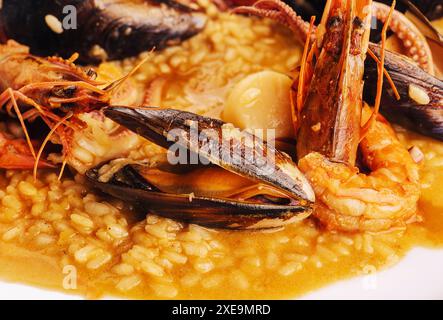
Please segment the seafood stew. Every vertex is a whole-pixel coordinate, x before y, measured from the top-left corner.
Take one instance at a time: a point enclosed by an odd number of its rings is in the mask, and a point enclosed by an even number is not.
[[[139,299],[274,298],[294,298],[340,279],[367,274],[393,266],[414,246],[443,247],[443,201],[441,197],[443,153],[443,89],[440,48],[433,33],[443,33],[443,19],[428,9],[436,4],[431,1],[413,2],[434,31],[417,23],[404,3],[366,0],[339,0],[296,2],[275,0],[243,1],[102,1],[73,1],[79,29],[64,29],[65,3],[41,0],[38,13],[15,0],[3,0],[0,20],[0,278],[97,298],[109,295]],[[17,26],[25,16],[28,24]],[[90,27],[99,19],[99,28]]]

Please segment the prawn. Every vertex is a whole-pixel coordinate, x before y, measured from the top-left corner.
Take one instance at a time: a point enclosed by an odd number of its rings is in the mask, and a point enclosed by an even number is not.
[[[351,39],[347,40],[348,48],[344,45],[338,61],[343,61],[341,72],[329,74],[329,88],[333,88],[326,97],[318,94],[326,93],[322,89],[323,78],[316,81],[320,75],[324,75],[327,70],[331,71],[330,62],[324,65],[323,57],[328,61],[331,57],[325,54],[319,57],[307,100],[304,105],[298,144],[299,167],[311,183],[317,198],[317,202],[313,214],[329,229],[348,231],[380,231],[404,225],[417,220],[417,205],[420,194],[418,167],[404,146],[399,142],[395,132],[390,125],[378,112],[383,81],[383,53],[379,66],[379,78],[376,103],[373,110],[367,106],[363,107],[362,101],[364,62],[368,46],[369,21],[363,17],[371,1],[350,1],[355,9],[355,16],[350,16],[352,23],[347,28]],[[358,149],[361,153],[363,162],[369,170],[369,174],[361,173],[355,162]],[[313,120],[328,126],[319,132],[312,130]],[[323,45],[330,45],[331,33],[326,29]],[[390,23],[388,18],[382,36],[382,53],[386,39],[386,26]],[[334,16],[330,16],[328,22],[335,20]],[[359,119],[358,127],[352,122]],[[326,109],[320,114],[315,111]]]
[[[313,214],[323,225],[332,230],[351,231],[382,231],[418,220],[417,213],[417,205],[420,194],[418,166],[396,136],[395,132],[390,125],[378,112],[383,84],[384,64],[384,50],[386,39],[386,30],[392,16],[395,1],[387,18],[382,36],[381,56],[378,62],[377,100],[373,109],[363,105],[363,78],[365,61],[369,45],[370,23],[373,8],[371,0],[328,0],[323,17],[315,35],[306,30],[302,31],[307,37],[306,43],[311,49],[305,48],[302,63],[307,65],[299,78],[300,83],[296,84],[298,97],[293,105],[294,121],[299,129],[297,135],[297,155],[299,159],[299,168],[307,177],[317,196]],[[258,2],[259,9],[241,11],[271,17],[300,32],[301,19],[279,0]],[[356,163],[358,151],[369,172],[365,173]]]
[[[418,166],[396,136],[395,132],[390,125],[378,112],[383,83],[384,61],[383,51],[386,39],[386,28],[389,24],[389,16],[382,35],[382,55],[379,65],[379,78],[376,103],[373,110],[362,104],[364,62],[368,48],[369,37],[371,0],[350,1],[351,10],[345,10],[345,1],[329,1],[331,15],[323,21],[323,27],[318,30],[325,30],[322,52],[319,56],[303,110],[298,145],[299,166],[314,188],[317,199],[316,207],[313,214],[329,229],[348,231],[383,231],[417,220],[417,205],[420,194]],[[369,170],[368,174],[361,173],[355,163],[358,149],[362,156],[362,161]],[[346,12],[350,12],[347,25],[336,34],[339,24],[330,22],[343,17]],[[313,123],[318,122],[326,127],[318,131],[312,129]],[[340,39],[342,52],[327,50],[338,50],[340,43],[331,46],[331,40]],[[329,75],[326,92],[324,78],[325,73]],[[331,69],[331,61],[336,63],[337,69]]]
[[[113,94],[139,67],[143,63],[147,60],[149,55],[127,75],[108,84],[94,80],[97,75],[94,70],[80,68],[73,63],[78,57],[77,53],[67,60],[57,57],[42,58],[29,53],[29,48],[10,39],[5,45],[0,45],[0,110],[18,118],[23,130],[29,150],[24,153],[26,157],[20,156],[16,151],[9,154],[10,165],[22,168],[30,169],[45,166],[39,161],[44,147],[50,139],[63,146],[63,159],[69,159],[73,136],[88,125],[80,119],[79,115],[101,109],[109,104]],[[37,153],[24,121],[32,121],[40,117],[50,129],[50,133]],[[11,149],[5,149],[0,151],[5,154]],[[35,161],[29,161],[31,156]],[[63,160],[63,167],[67,161]],[[1,162],[0,167],[5,168]]]
[[[417,221],[417,205],[420,193],[418,165],[414,162],[409,153],[400,142],[391,126],[382,116],[378,115],[375,122],[369,129],[359,146],[363,161],[370,171],[369,175],[361,173],[359,168],[330,160],[320,153],[310,153],[299,161],[299,167],[313,187],[317,200],[313,214],[329,229],[337,229],[347,231],[378,231],[403,226],[407,223]],[[366,121],[373,115],[369,107],[364,107],[362,119]]]

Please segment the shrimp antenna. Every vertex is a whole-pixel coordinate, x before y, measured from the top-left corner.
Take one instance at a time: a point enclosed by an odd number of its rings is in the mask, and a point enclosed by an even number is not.
[[[304,103],[305,97],[304,98],[305,91],[304,87],[305,85],[305,81],[306,71],[308,60],[308,54],[313,52],[313,47],[309,49],[311,34],[313,30],[315,21],[315,16],[311,16],[309,29],[304,48],[301,62],[301,66],[298,83],[297,94],[296,106],[296,110],[293,110],[293,119],[295,125],[295,114],[298,120],[299,115]],[[312,60],[312,55],[311,58]]]
[[[53,126],[43,142],[38,152],[34,165],[33,172],[34,180],[38,179],[37,178],[38,163],[39,163],[41,156],[45,147],[49,141],[52,136],[58,128],[58,127],[62,125],[65,121],[73,116],[73,112],[69,112],[69,113]]]
[[[401,98],[401,97],[395,84],[391,76],[388,71],[384,67],[384,75],[385,75],[394,94],[397,100],[400,100]],[[379,59],[371,49],[368,49],[368,53],[371,57],[378,65],[381,63]]]
[[[129,73],[119,79],[112,82],[104,88],[104,91],[110,92],[111,93],[116,90],[129,78],[136,72],[140,69],[140,67],[146,63],[151,57],[153,52],[154,52],[155,48],[150,51],[146,57],[142,59],[142,61],[137,64]]]
[[[73,53],[69,59],[67,61],[71,62],[69,63],[74,63],[79,57],[79,53],[75,52],[76,53]]]
[[[18,106],[17,101],[12,90],[13,89],[8,88],[7,91],[10,96],[11,102],[15,111],[25,135],[27,143],[34,159],[36,159],[36,154],[30,138],[28,130],[27,130],[25,122],[21,112]]]
[[[361,136],[360,141],[362,141],[374,123],[379,112],[380,107],[383,88],[385,56],[387,32],[396,4],[396,0],[393,0],[390,10],[389,14],[386,20],[382,30],[382,42],[380,52],[380,62],[378,65],[378,71],[377,92],[373,112],[371,116],[368,120],[363,127]]]

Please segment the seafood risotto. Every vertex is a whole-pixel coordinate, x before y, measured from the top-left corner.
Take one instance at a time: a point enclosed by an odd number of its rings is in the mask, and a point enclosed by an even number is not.
[[[340,279],[367,274],[392,266],[413,246],[441,247],[443,243],[443,200],[439,192],[443,187],[443,146],[435,109],[442,103],[443,88],[438,79],[440,63],[413,24],[402,24],[405,15],[372,1],[328,1],[317,29],[294,14],[291,8],[277,0],[262,1],[245,6],[201,0],[196,2],[206,20],[196,36],[158,51],[141,53],[139,57],[103,62],[96,68],[74,66],[74,59],[31,57],[27,47],[11,41],[1,45],[2,107],[0,173],[0,277],[95,298],[107,295],[152,299],[167,298],[287,298],[298,296]],[[239,168],[221,158],[205,154],[213,165],[179,173],[166,165],[162,120],[168,125],[185,126],[190,119],[214,129],[231,127],[217,118],[242,129],[276,128],[276,174],[265,178],[251,162]],[[380,19],[402,29],[381,44],[369,43],[370,6]],[[403,118],[383,112],[395,126],[376,112],[397,106],[404,108]],[[377,83],[377,70],[383,72],[383,62],[394,84],[386,76],[383,83]],[[407,85],[397,65],[411,67]],[[443,33],[443,20],[435,20],[432,25]],[[112,58],[120,59],[130,54],[120,52]],[[426,85],[434,85],[435,91],[425,92]],[[376,62],[365,61],[373,54]],[[245,12],[267,18],[246,16]],[[89,64],[97,59],[83,58]],[[406,58],[386,49],[410,56]],[[397,90],[400,100],[392,97]],[[370,85],[363,87],[363,77]],[[223,186],[228,179],[233,186]],[[154,109],[139,106],[161,106]],[[365,69],[372,74],[362,76]]]

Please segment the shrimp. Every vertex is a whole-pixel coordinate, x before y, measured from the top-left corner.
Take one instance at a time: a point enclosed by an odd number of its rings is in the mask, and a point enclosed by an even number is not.
[[[322,153],[331,159],[345,162],[351,165],[355,163],[358,144],[360,137],[360,124],[362,103],[364,62],[368,48],[371,12],[371,0],[353,1],[334,0],[329,2],[318,31],[316,46],[321,49],[319,54],[306,98],[302,106],[298,106],[301,111],[297,147],[297,154],[300,158],[313,151]]]
[[[299,129],[297,135],[297,155],[299,159],[299,168],[305,174],[314,190],[316,198],[313,214],[323,225],[332,230],[349,231],[380,231],[403,225],[417,220],[417,205],[420,194],[418,167],[406,149],[402,146],[390,124],[378,113],[383,84],[384,62],[384,53],[378,63],[377,99],[373,109],[363,105],[363,77],[366,57],[369,45],[370,25],[373,5],[371,0],[330,0],[326,4],[324,14],[315,36],[303,30],[309,50],[305,47],[297,91],[298,98],[294,106],[294,119]],[[262,1],[257,4],[262,11],[252,13],[273,18],[300,32],[300,19],[289,9],[277,0],[267,1]],[[363,164],[370,170],[366,175],[356,163],[358,151],[360,151]],[[383,52],[386,38],[386,29],[393,11],[393,6],[390,15],[386,20],[381,53]],[[241,12],[249,12],[243,8]]]
[[[420,194],[418,168],[405,148],[401,145],[389,123],[378,114],[383,83],[384,61],[383,53],[379,66],[379,78],[376,103],[373,110],[362,104],[364,63],[369,41],[370,15],[371,1],[363,0],[350,1],[351,10],[347,10],[345,1],[329,1],[330,15],[323,18],[319,34],[323,47],[315,67],[314,73],[303,108],[297,147],[300,168],[311,183],[316,195],[317,200],[313,215],[330,229],[345,231],[382,231],[417,220],[417,205]],[[361,152],[363,162],[370,171],[367,175],[361,172],[356,165],[357,149]],[[386,35],[384,27],[382,46],[383,52]],[[314,130],[315,123],[319,124],[319,130]],[[345,12],[351,12],[346,19]],[[385,27],[390,24],[388,18]]]
[[[73,115],[101,108],[107,104],[108,98],[105,91],[99,88],[100,84],[93,79],[95,75],[92,71],[86,72],[73,64],[74,59],[66,60],[59,58],[42,58],[29,54],[29,49],[13,41],[8,41],[8,43],[0,46],[0,75],[1,79],[0,86],[0,109],[10,115],[18,118],[23,129],[30,152],[34,159],[38,159],[24,121],[31,121],[39,117],[51,128],[57,127],[53,132],[57,132],[65,151],[69,153],[69,132],[81,129],[81,122],[73,121],[62,128],[61,124]]]
[[[0,132],[0,167],[4,169],[28,169],[33,167],[35,163],[35,160],[28,147],[27,143],[22,139],[18,139],[11,136],[5,133]],[[55,166],[45,161],[41,161],[39,164],[39,168],[51,168]],[[30,142],[35,146],[38,146],[38,144],[35,140]]]
[[[374,124],[368,131],[359,146],[363,161],[370,171],[369,175],[359,172],[359,168],[341,163],[328,160],[325,156],[318,153],[310,153],[299,161],[299,167],[313,187],[317,200],[313,214],[329,229],[349,231],[379,231],[401,226],[409,222],[417,221],[417,203],[420,195],[418,166],[412,159],[408,152],[399,141],[390,124],[379,114]],[[373,114],[369,107],[364,107],[362,119],[366,122]]]
[[[81,68],[73,64],[78,55],[73,55],[68,61],[58,57],[43,58],[29,54],[29,48],[11,40],[4,45],[0,45],[0,110],[18,118],[23,129],[29,150],[26,155],[34,157],[34,165],[31,167],[31,161],[24,162],[24,157],[13,157],[19,153],[10,153],[11,162],[16,162],[16,166],[29,169],[38,167],[43,148],[50,139],[56,143],[62,145],[64,162],[76,158],[71,152],[74,134],[81,131],[87,127],[87,123],[81,119],[80,115],[99,110],[110,104],[114,93],[132,73],[110,83],[95,81],[97,75],[94,70]],[[32,121],[40,117],[50,129],[50,135],[55,135],[45,140],[38,153],[36,152],[29,133],[24,121]],[[0,152],[6,153],[10,149],[0,150]]]

